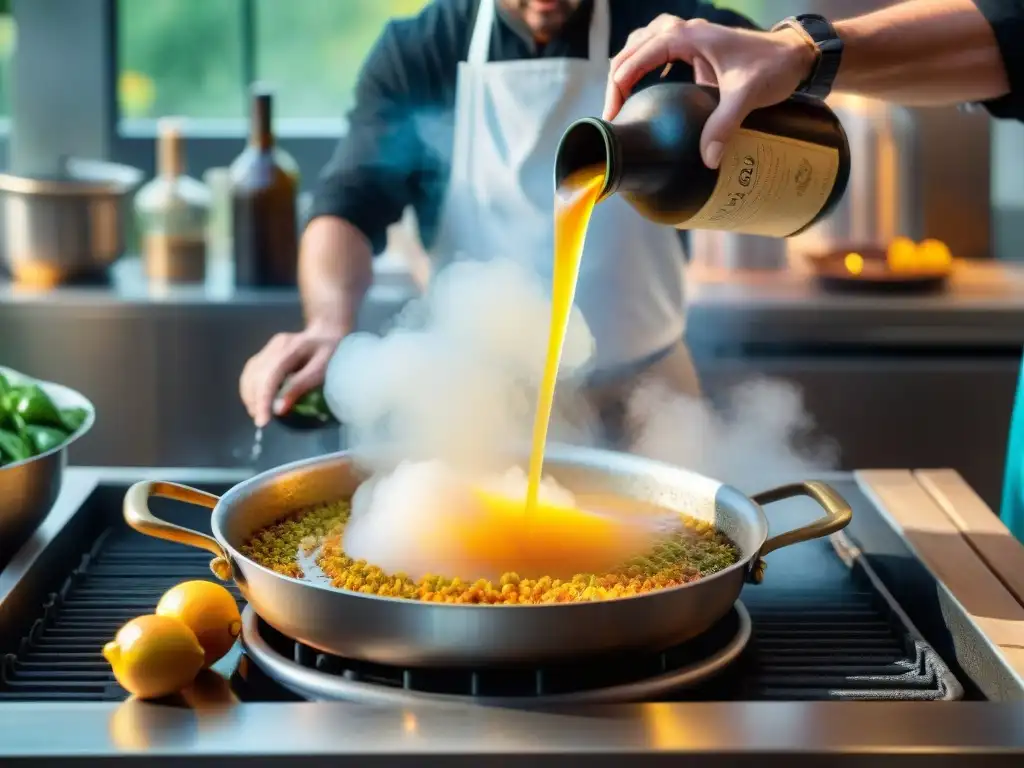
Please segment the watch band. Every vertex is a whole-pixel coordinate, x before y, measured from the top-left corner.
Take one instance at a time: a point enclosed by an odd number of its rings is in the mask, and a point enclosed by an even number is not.
[[[828,96],[839,70],[843,49],[843,43],[832,24],[825,17],[814,14],[802,14],[797,16],[786,18],[773,27],[772,31],[787,28],[792,28],[804,35],[816,51],[816,61],[810,74],[798,87],[797,92],[803,93],[822,99]]]

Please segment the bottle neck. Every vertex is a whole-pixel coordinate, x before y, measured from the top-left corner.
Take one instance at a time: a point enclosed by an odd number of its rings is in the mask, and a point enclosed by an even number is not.
[[[158,143],[158,174],[165,178],[175,178],[184,174],[184,153],[180,133],[175,129],[168,129],[160,133]]]
[[[598,118],[583,118],[573,123],[565,132],[556,151],[555,172],[555,183],[558,187],[571,175],[586,168],[604,168],[605,174],[604,185],[598,200],[602,200],[613,194],[618,187],[621,179],[620,156],[617,137],[611,124]]]
[[[251,110],[251,117],[249,145],[263,152],[271,150],[274,146],[274,137],[272,129],[272,96],[268,93],[260,93],[253,96]]]

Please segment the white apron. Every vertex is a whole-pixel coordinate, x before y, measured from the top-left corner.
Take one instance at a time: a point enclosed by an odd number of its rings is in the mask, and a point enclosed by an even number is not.
[[[594,0],[587,59],[546,59],[487,62],[492,30],[496,20],[495,0],[481,0],[466,62],[460,63],[458,72],[452,170],[433,255],[435,268],[453,258],[489,258],[500,256],[524,260],[547,281],[551,279],[553,259],[553,167],[557,146],[566,127],[577,118],[601,114],[609,69],[609,0]],[[677,231],[646,221],[622,199],[614,197],[597,205],[588,231],[575,301],[596,339],[596,369],[604,370],[641,361],[681,340],[684,331],[683,252]]]

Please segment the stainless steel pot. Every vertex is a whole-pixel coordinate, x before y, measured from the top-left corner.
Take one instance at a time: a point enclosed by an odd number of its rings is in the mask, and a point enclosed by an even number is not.
[[[475,666],[543,663],[614,651],[663,649],[704,632],[729,611],[746,581],[760,582],[764,574],[763,556],[781,547],[831,534],[845,527],[853,516],[849,505],[832,489],[818,481],[788,485],[748,498],[738,490],[689,471],[626,454],[583,448],[552,449],[544,467],[564,486],[651,502],[713,523],[739,547],[743,556],[737,564],[696,582],[635,597],[597,602],[507,606],[430,603],[355,593],[290,578],[266,569],[240,554],[240,548],[252,534],[288,512],[310,505],[350,498],[365,477],[345,452],[282,466],[242,482],[221,497],[167,482],[142,482],[129,489],[124,502],[124,517],[133,528],[148,535],[201,548],[215,555],[210,568],[221,580],[234,580],[255,611],[276,629],[321,651],[354,659],[404,666]],[[761,506],[796,496],[809,496],[824,508],[826,516],[804,527],[768,538],[768,523]],[[157,495],[211,508],[213,537],[159,520],[148,509],[148,499]]]
[[[4,237],[4,256],[9,271],[18,282],[46,287],[70,280],[101,274],[124,252],[129,196],[142,179],[142,172],[132,167],[99,161],[68,159],[63,174],[49,178],[0,174],[0,191],[3,195]]]
[[[28,459],[0,467],[0,570],[24,543],[47,515],[58,497],[61,488],[68,447],[88,432],[95,422],[95,409],[91,402],[75,390],[50,382],[34,380],[59,408],[79,407],[87,410],[87,418],[78,431],[60,446]],[[28,378],[1,366],[0,374],[24,380]]]
[[[788,240],[789,252],[798,255],[816,255],[842,249],[885,248],[898,235],[921,239],[919,213],[921,179],[914,165],[914,122],[909,110],[879,101],[848,94],[833,94],[827,101],[839,118],[848,137],[851,156],[857,159],[852,167],[846,194],[829,216],[806,232]]]
[[[776,238],[739,234],[734,232],[718,230],[691,230],[689,234],[690,263],[696,265],[713,269],[740,270],[760,270],[769,271],[785,269],[788,265],[787,256],[787,240],[783,238]]]

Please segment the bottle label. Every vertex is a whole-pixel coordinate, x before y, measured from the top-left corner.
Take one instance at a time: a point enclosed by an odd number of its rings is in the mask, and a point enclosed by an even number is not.
[[[741,128],[724,149],[715,188],[703,207],[679,227],[687,229],[707,229],[737,231],[746,234],[774,237],[786,237],[803,228],[818,215],[832,191],[839,169],[839,153],[837,149],[813,143]]]

